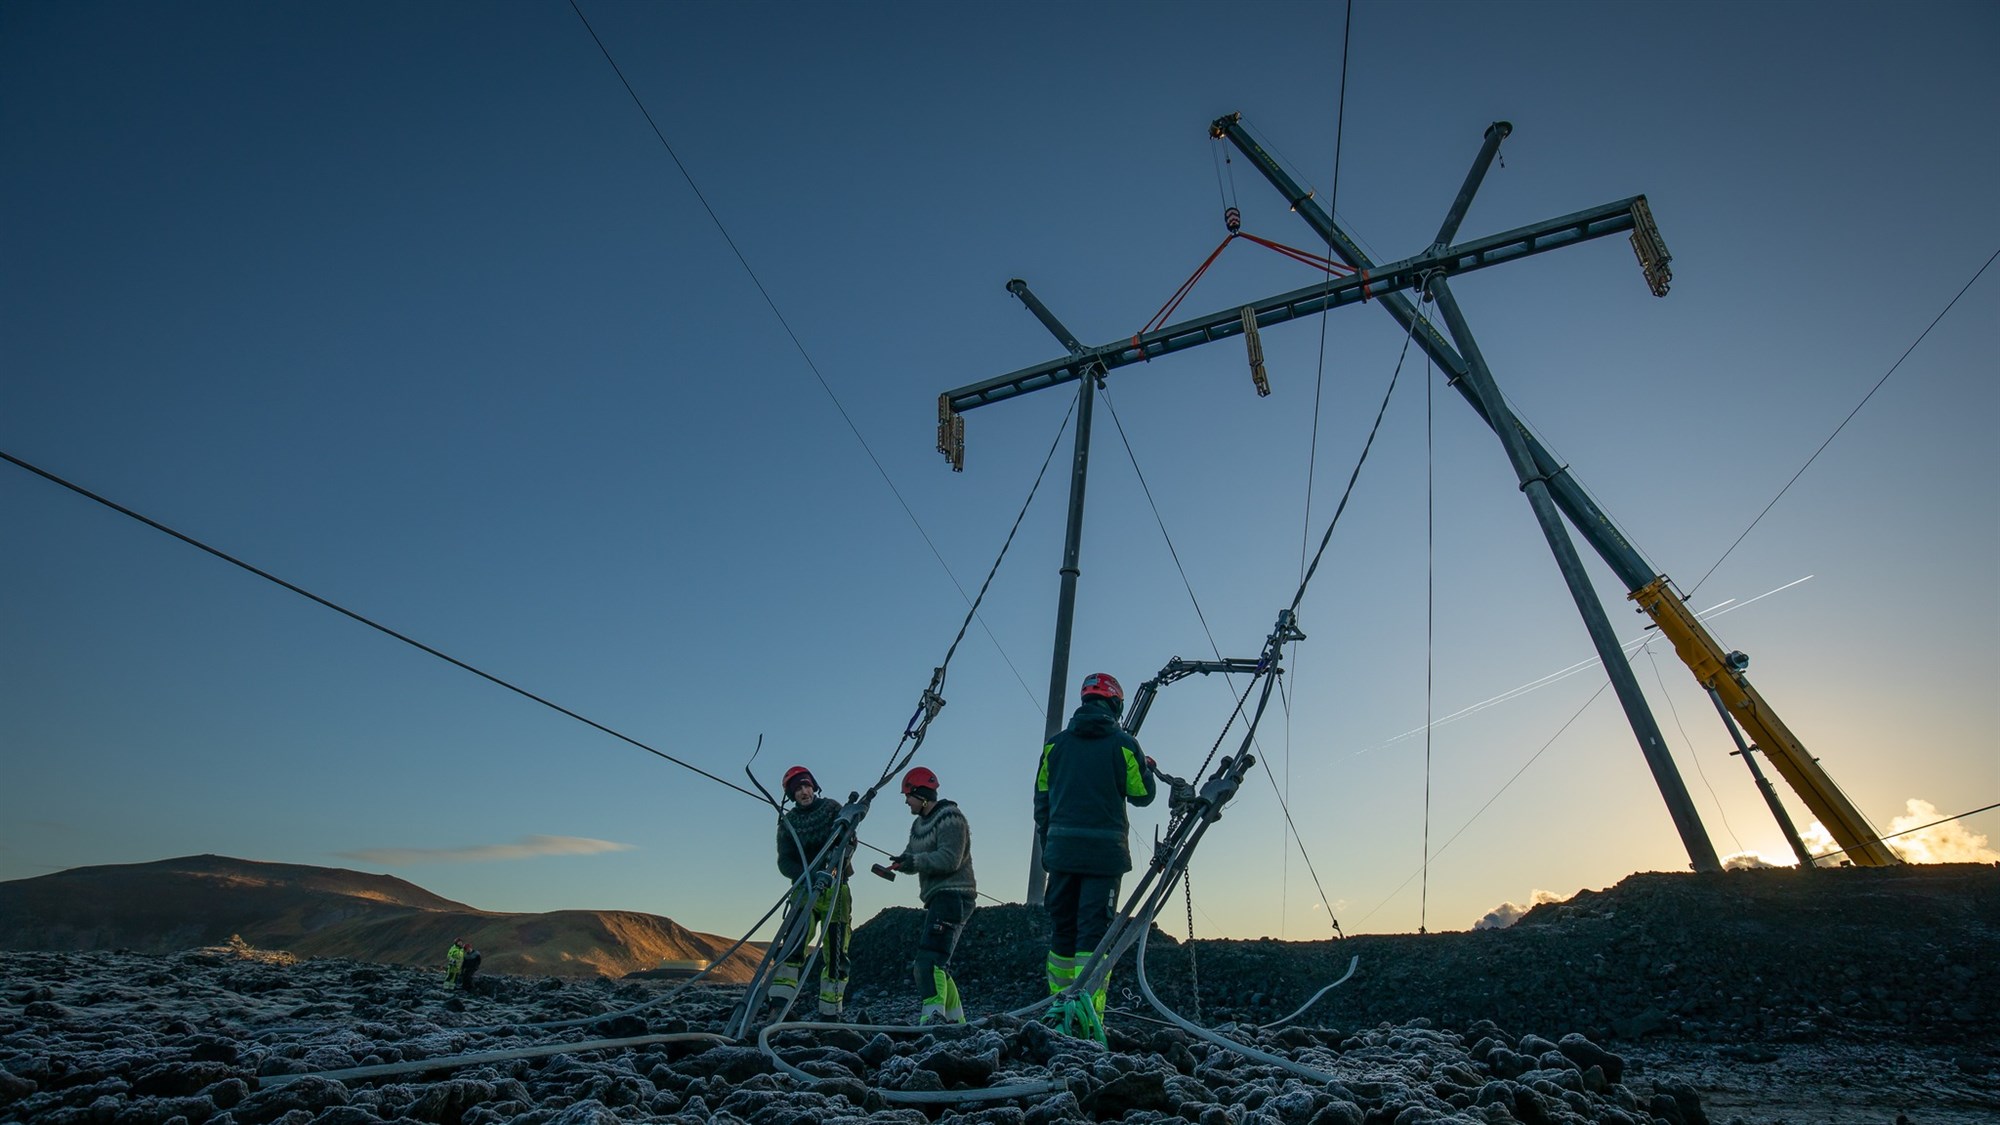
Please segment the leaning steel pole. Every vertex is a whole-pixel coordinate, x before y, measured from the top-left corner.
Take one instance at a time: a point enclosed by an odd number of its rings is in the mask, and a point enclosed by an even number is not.
[[[1654,574],[1572,477],[1526,432],[1507,407],[1441,273],[1433,273],[1420,291],[1435,295],[1462,356],[1401,293],[1385,293],[1379,302],[1405,329],[1417,345],[1452,376],[1451,383],[1499,436],[1612,682],[1695,870],[1720,871],[1720,863],[1649,708],[1556,510],[1558,503],[1629,588],[1636,589]],[[1365,272],[1374,265],[1365,253],[1245,131],[1235,115],[1214,121],[1210,135],[1229,139],[1286,198],[1344,262]],[[1495,122],[1485,133],[1482,146],[1437,235],[1433,250],[1450,243],[1501,143],[1512,130],[1507,122]]]
[[[1614,688],[1696,871],[1720,871],[1721,865],[1663,737],[1551,497],[1546,477],[1538,471],[1510,408],[1501,395],[1444,277],[1432,278],[1427,291],[1434,298],[1467,364],[1467,378],[1500,438],[1594,646]]]

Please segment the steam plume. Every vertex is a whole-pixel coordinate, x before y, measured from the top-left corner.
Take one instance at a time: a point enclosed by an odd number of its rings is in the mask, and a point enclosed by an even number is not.
[[[1566,901],[1571,897],[1537,889],[1532,892],[1529,904],[1523,905],[1510,901],[1504,902],[1490,911],[1474,924],[1473,930],[1486,930],[1506,928],[1512,925],[1535,906]]]

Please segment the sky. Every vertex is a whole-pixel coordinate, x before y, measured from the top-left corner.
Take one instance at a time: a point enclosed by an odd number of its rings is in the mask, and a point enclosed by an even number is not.
[[[1342,4],[622,5],[559,3],[80,5],[7,1],[0,26],[0,449],[625,735],[738,783],[803,763],[840,796],[880,775],[1063,424],[1073,387],[969,412],[963,474],[932,448],[938,393],[1056,357],[1061,348],[1004,288],[1018,276],[1088,345],[1134,334],[1222,238],[1226,201],[1258,236],[1310,248],[1312,233],[1252,168],[1206,135],[1221,113],[1243,119],[1383,262],[1428,245],[1490,121],[1514,125],[1460,232],[1468,239],[1643,193],[1674,256],[1672,293],[1653,298],[1622,235],[1463,276],[1453,288],[1508,400],[1728,646],[1751,654],[1750,678],[1866,816],[1885,832],[2000,801],[2000,273],[1989,272],[1898,362],[1999,246],[1999,11],[1989,4],[1355,4],[1345,47]],[[1263,332],[1272,396],[1257,398],[1236,340],[1113,371],[1097,414],[1070,678],[1103,669],[1133,690],[1172,657],[1252,656],[1295,589],[1387,392],[1382,426],[1303,603],[1286,699],[1258,732],[1259,769],[1192,862],[1193,932],[1204,938],[1466,929],[1494,910],[1689,862],[1496,438],[1412,351],[1388,316],[1353,306]],[[488,910],[635,909],[733,937],[781,895],[769,807],[362,625],[18,468],[0,463],[1,880],[198,853],[382,871]],[[1023,895],[1063,533],[1068,436],[961,646],[921,756],[972,822],[981,890],[1008,902]],[[1580,548],[1718,854],[1790,855],[1709,702],[1586,547]],[[1164,769],[1192,773],[1225,728],[1233,685],[1199,676],[1166,689],[1140,736]],[[1312,270],[1238,241],[1180,307],[1190,317],[1312,282]],[[2000,810],[1926,836],[1926,858],[1994,857]],[[900,851],[908,814],[892,796],[863,823],[865,841]],[[861,877],[856,915],[915,902],[915,886]],[[1133,814],[1142,863],[1164,808]]]

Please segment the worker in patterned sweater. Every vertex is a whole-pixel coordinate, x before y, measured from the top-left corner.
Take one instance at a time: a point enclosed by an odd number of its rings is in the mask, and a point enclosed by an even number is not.
[[[1118,723],[1123,703],[1122,687],[1108,674],[1093,673],[1082,681],[1080,704],[1066,727],[1044,746],[1034,791],[1034,820],[1047,879],[1045,905],[1052,924],[1046,976],[1052,997],[1073,986],[1108,931],[1115,915],[1121,876],[1131,869],[1127,805],[1148,806],[1156,796],[1154,771],[1135,738]],[[1105,1041],[1102,1020],[1109,980],[1107,973],[1090,995],[1053,1003],[1046,1016],[1065,1033]]]
[[[851,861],[844,855],[838,864],[821,867],[822,877],[815,883],[802,884],[795,893],[810,897],[811,922],[799,946],[774,975],[767,995],[775,1004],[788,1004],[797,996],[814,931],[821,931],[822,962],[820,966],[819,1013],[823,1019],[839,1019],[842,1015],[849,971],[848,957],[852,905],[847,879],[852,874]],[[805,766],[792,766],[783,776],[783,790],[792,807],[782,813],[777,832],[777,865],[781,873],[796,883],[833,836],[840,808],[837,801],[820,797],[816,780]],[[836,867],[840,870],[839,879],[824,877]]]
[[[900,787],[914,819],[906,850],[888,864],[892,870],[916,873],[925,913],[913,974],[923,1005],[918,1023],[966,1023],[961,996],[949,969],[960,934],[973,911],[976,892],[969,823],[955,802],[939,799],[939,780],[932,770],[918,765],[907,772]]]

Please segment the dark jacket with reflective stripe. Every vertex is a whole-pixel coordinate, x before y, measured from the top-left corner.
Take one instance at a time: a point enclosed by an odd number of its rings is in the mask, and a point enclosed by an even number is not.
[[[1155,784],[1136,739],[1118,725],[1117,712],[1111,705],[1092,700],[1077,708],[1066,728],[1044,747],[1035,787],[1034,808],[1037,835],[1042,843],[1042,866],[1049,871],[1088,875],[1118,875],[1132,869],[1126,805],[1147,806],[1155,797]]]

